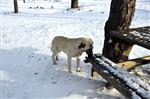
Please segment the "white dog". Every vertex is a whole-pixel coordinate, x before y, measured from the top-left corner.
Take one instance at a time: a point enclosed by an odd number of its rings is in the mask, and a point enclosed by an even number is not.
[[[61,36],[57,36],[52,40],[52,44],[51,49],[53,54],[52,55],[53,64],[57,64],[56,61],[57,59],[58,61],[58,53],[62,51],[67,54],[68,60],[68,72],[71,73],[71,63],[72,57],[76,57],[77,59],[77,66],[76,71],[79,72],[80,72],[80,61],[79,56],[81,56],[83,52],[84,52],[90,49],[93,49],[93,43],[92,39],[88,38],[69,38]]]

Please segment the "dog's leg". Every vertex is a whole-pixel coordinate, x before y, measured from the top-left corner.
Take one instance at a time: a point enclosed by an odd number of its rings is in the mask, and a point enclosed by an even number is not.
[[[54,53],[52,56],[53,64],[56,65],[57,64]]]
[[[76,61],[77,61],[76,73],[77,72],[81,72],[80,67],[80,58],[78,56]]]
[[[53,64],[56,65],[57,64],[56,59],[56,53],[54,51],[52,55]]]
[[[71,70],[71,65],[72,57],[68,56],[68,72],[71,73],[72,73]]]
[[[58,57],[58,53],[56,56],[56,60],[58,61],[59,60]]]

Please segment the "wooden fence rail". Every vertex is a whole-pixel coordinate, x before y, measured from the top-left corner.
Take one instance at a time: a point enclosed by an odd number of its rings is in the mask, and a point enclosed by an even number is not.
[[[127,98],[130,99],[150,99],[150,86],[146,83],[142,81],[142,80],[131,74],[125,70],[120,68],[119,66],[103,56],[99,54],[95,54],[95,55],[92,54],[87,52],[88,56],[88,58],[87,56],[85,62],[89,62],[91,63],[94,70],[99,74],[109,83],[114,87],[123,95]]]

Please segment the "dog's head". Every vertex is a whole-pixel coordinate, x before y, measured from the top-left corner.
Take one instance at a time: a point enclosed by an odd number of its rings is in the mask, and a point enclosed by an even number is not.
[[[80,49],[83,51],[86,51],[90,49],[93,49],[93,43],[92,39],[88,38],[82,38],[82,39],[78,47]]]

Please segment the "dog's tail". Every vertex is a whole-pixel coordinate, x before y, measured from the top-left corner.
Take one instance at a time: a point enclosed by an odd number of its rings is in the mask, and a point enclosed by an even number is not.
[[[55,49],[56,48],[51,45],[50,48],[50,50],[52,53]]]
[[[53,45],[52,44],[53,40],[50,45],[50,51],[53,51]]]

